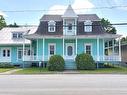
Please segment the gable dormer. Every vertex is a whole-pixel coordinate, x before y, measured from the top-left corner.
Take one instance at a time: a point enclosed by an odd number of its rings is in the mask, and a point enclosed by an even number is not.
[[[72,8],[71,5],[69,5],[65,12],[62,16],[63,20],[63,35],[74,35],[78,34],[76,33],[77,31],[76,32],[77,20],[78,16],[77,15]]]

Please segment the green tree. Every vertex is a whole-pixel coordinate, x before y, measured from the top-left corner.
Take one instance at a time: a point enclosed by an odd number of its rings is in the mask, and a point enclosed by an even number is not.
[[[0,17],[0,30],[4,27],[6,27],[6,23],[4,18],[1,14]]]
[[[101,21],[102,26],[104,27],[105,31],[112,34],[116,34],[117,31],[115,27],[113,27],[108,19],[106,19],[102,18]]]
[[[16,24],[16,22],[13,23],[15,24],[11,24],[7,26],[9,27],[18,27],[20,26]]]

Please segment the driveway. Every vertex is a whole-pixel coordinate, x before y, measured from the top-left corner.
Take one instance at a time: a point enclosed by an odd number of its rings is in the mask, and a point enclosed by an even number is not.
[[[100,74],[91,75],[69,74],[61,74],[63,75],[57,74],[53,74],[55,75],[0,75],[0,95],[127,95],[127,75],[98,75]]]

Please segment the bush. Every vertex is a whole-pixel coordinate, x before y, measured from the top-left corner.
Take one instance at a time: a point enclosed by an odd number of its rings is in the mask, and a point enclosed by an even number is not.
[[[94,60],[93,60],[92,56],[88,54],[83,53],[78,55],[77,55],[75,60],[76,60],[77,69],[80,70],[92,70],[96,69],[96,65]]]
[[[15,66],[11,65],[11,64],[12,63],[0,63],[0,68],[13,68]]]
[[[48,62],[48,70],[53,71],[63,71],[64,70],[64,66],[65,62],[62,56],[58,55],[54,55],[52,56],[51,56]]]

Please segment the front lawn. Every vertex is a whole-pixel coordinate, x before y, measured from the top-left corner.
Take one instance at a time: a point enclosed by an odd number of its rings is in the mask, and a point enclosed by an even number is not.
[[[54,71],[48,71],[48,68],[41,68],[37,67],[35,68],[25,68],[21,70],[14,73],[15,74],[52,74],[56,72]]]
[[[78,71],[82,74],[127,74],[127,68],[123,67],[115,67],[113,68],[102,68],[94,70],[80,70]]]
[[[8,71],[14,69],[12,68],[0,68],[0,73]]]

